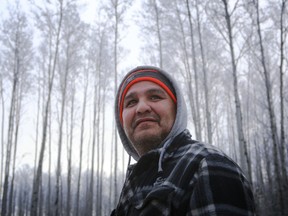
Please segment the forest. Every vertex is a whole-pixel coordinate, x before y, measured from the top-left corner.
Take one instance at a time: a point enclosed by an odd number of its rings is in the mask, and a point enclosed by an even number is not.
[[[195,139],[217,146],[238,163],[251,183],[254,195],[257,215],[270,216],[288,216],[288,130],[288,45],[287,41],[288,25],[287,0],[103,0],[99,1],[69,0],[1,0],[0,5],[0,189],[0,216],[47,215],[109,215],[118,201],[126,172],[128,157],[121,144],[114,121],[114,100],[116,91],[122,77],[130,70],[139,65],[154,65],[167,71],[180,83],[187,104],[189,123],[188,128]]]

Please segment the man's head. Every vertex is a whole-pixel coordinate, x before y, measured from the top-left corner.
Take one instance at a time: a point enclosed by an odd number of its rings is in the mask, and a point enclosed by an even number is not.
[[[145,153],[162,145],[164,141],[168,139],[172,135],[177,135],[186,128],[186,122],[182,116],[186,116],[186,108],[178,89],[171,77],[159,68],[147,66],[138,67],[128,73],[122,81],[117,93],[115,111],[118,130],[124,146],[127,152],[136,160]],[[182,127],[177,120],[177,126],[174,125],[178,115],[178,106],[181,110]],[[179,106],[178,97],[180,97],[180,106]]]
[[[170,132],[174,122],[176,114],[176,103],[162,87],[155,83],[150,81],[139,81],[131,86],[124,97],[122,116],[123,126],[125,133],[135,149],[140,156],[153,149],[157,148]]]

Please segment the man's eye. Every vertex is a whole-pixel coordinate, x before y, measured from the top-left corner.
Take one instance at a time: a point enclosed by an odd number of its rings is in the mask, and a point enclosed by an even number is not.
[[[127,102],[125,107],[130,107],[137,103],[137,101],[135,100],[131,100]]]
[[[155,101],[156,99],[156,101],[161,99],[161,97],[157,95],[154,95],[150,97],[151,99],[151,100]]]

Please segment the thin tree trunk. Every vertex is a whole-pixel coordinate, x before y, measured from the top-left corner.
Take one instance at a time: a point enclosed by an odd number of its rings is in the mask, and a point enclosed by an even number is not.
[[[49,109],[51,101],[51,96],[53,85],[54,78],[56,67],[56,63],[58,54],[60,39],[60,34],[62,22],[63,8],[63,1],[59,0],[59,10],[60,8],[59,15],[59,19],[56,37],[56,41],[54,58],[53,67],[51,72],[51,76],[49,80],[48,93],[48,97],[45,106],[45,110],[42,135],[41,147],[39,156],[39,160],[38,164],[37,171],[33,185],[31,203],[31,216],[37,216],[37,208],[39,200],[39,190],[42,177],[42,173],[44,154],[46,142],[47,132],[47,126],[49,111]]]
[[[62,209],[60,209],[59,205],[61,201],[61,195],[60,193],[62,185],[60,185],[61,173],[62,166],[61,165],[62,146],[62,137],[63,129],[64,115],[66,96],[66,85],[62,93],[61,113],[60,116],[59,135],[58,142],[58,148],[57,165],[56,178],[56,182],[55,195],[56,193],[55,202],[55,214],[58,215],[62,215]],[[65,80],[64,82],[66,82]]]
[[[101,100],[100,83],[100,70],[98,70],[98,78],[99,82],[97,96],[97,118],[96,122],[97,128],[97,134],[96,132],[97,138],[97,159],[97,171],[96,188],[96,215],[100,215],[98,211],[99,207],[98,205],[99,201],[100,198],[101,200],[101,197],[99,197],[99,193],[100,189],[99,190],[100,184],[100,165],[101,161],[100,154],[101,150],[100,145],[100,123],[101,105]]]
[[[68,149],[68,167],[67,186],[67,198],[66,211],[66,215],[69,216],[70,216],[71,208],[71,202],[72,198],[71,193],[71,185],[72,167],[72,156],[73,148],[74,122],[74,115],[75,97],[75,78],[71,81],[74,82],[70,85],[72,85],[72,89],[71,96],[72,97],[71,102],[71,107],[70,126],[70,134],[69,132],[70,139]]]
[[[231,57],[231,59],[233,78],[234,96],[235,101],[236,115],[237,129],[238,135],[239,145],[241,156],[240,160],[241,162],[242,168],[246,174],[247,174],[250,181],[252,180],[251,162],[248,154],[247,145],[244,135],[243,129],[242,116],[241,106],[239,94],[238,89],[238,84],[237,71],[235,57],[234,51],[234,47],[232,33],[231,19],[230,15],[228,11],[228,5],[227,0],[222,0],[223,3],[225,8],[225,16],[227,27],[229,40],[229,44]]]
[[[285,22],[284,17],[286,11],[286,4],[287,0],[282,0],[281,10],[280,21],[280,66],[279,70],[280,76],[280,150],[281,148],[280,153],[282,168],[283,178],[283,192],[286,193],[288,192],[287,187],[288,189],[288,182],[286,162],[287,154],[288,154],[287,150],[288,150],[285,145],[285,126],[284,119],[285,121],[284,109],[285,111],[284,104],[284,79],[283,81],[284,74],[283,70],[285,57],[284,54],[285,45],[287,30],[285,30],[284,23]],[[284,215],[288,214],[288,209],[286,205],[284,205],[285,209],[283,211]],[[283,203],[287,203],[288,199],[285,195],[284,198]]]
[[[75,215],[78,216],[79,216],[79,204],[80,192],[81,184],[82,166],[82,160],[83,150],[84,134],[86,109],[87,93],[88,86],[89,74],[87,71],[85,74],[85,79],[83,96],[84,100],[83,98],[82,112],[81,123],[80,142],[80,146],[79,159],[79,168],[77,185],[76,204],[76,211]]]
[[[236,144],[235,125],[233,119],[233,113],[234,111],[232,105],[233,103],[230,92],[229,94],[228,92],[228,98],[227,115],[227,130],[229,134],[232,134],[228,137],[231,139],[228,140],[231,140],[231,145],[229,145],[229,155],[232,155],[232,158],[236,161],[238,161],[237,149]],[[231,135],[233,137],[231,138],[230,137]]]
[[[48,189],[46,205],[46,212],[48,216],[52,216],[53,214],[53,209],[51,203],[51,180],[52,152],[51,147],[52,149],[52,121],[51,108],[51,104],[50,102],[48,109],[47,124],[49,141],[48,142]],[[44,120],[45,118],[45,114],[46,108],[45,108],[47,101],[48,100],[45,100],[47,93],[48,95],[49,87],[48,89],[49,83],[49,76],[53,59],[52,52],[52,40],[50,37],[49,43],[49,47],[50,53],[48,63],[48,71],[47,75],[44,70],[43,73],[43,80],[42,101],[42,116]],[[37,174],[37,166],[35,166],[35,169],[34,180]]]
[[[15,165],[17,150],[17,145],[15,140],[15,143],[13,157],[13,161],[12,170],[11,183],[10,188],[9,199],[8,203],[9,205],[7,215],[13,215],[13,204],[14,206],[13,200],[15,192],[14,189],[15,173]],[[15,135],[18,134],[18,129],[16,129]]]
[[[190,34],[191,46],[193,65],[194,74],[195,90],[195,109],[194,107],[193,90],[192,81],[192,77],[190,73],[186,75],[188,75],[188,87],[190,95],[189,94],[190,101],[190,105],[192,113],[192,116],[194,120],[195,129],[196,135],[196,139],[201,140],[202,140],[202,136],[201,129],[202,131],[201,120],[200,110],[199,101],[199,83],[197,61],[196,57],[195,44],[192,17],[188,0],[186,0],[186,5],[188,14],[189,28]]]
[[[6,152],[5,172],[4,177],[3,193],[2,200],[2,207],[1,214],[2,216],[6,216],[7,212],[8,202],[8,198],[9,180],[10,168],[11,158],[11,154],[13,143],[14,124],[15,118],[15,112],[17,100],[17,93],[20,70],[19,69],[19,54],[18,49],[16,44],[15,54],[14,52],[15,63],[15,67],[14,69],[12,93],[11,99],[9,116],[8,131],[8,136]]]
[[[257,177],[256,182],[258,182],[257,186],[256,186],[258,193],[258,194],[255,194],[255,198],[260,192],[260,195],[263,196],[264,184],[263,170],[262,163],[262,155],[259,148],[259,143],[261,143],[262,143],[261,137],[260,142],[259,141],[259,139],[258,139],[253,142],[254,144],[255,152],[256,164],[255,162],[256,171],[256,175]],[[261,205],[262,207],[260,198],[256,198],[255,201],[256,207],[256,211],[260,216]]]
[[[87,209],[89,213],[89,215],[92,215],[93,213],[94,187],[94,174],[95,156],[95,147],[97,143],[96,144],[98,126],[97,123],[98,116],[99,114],[97,109],[98,107],[97,102],[98,104],[98,86],[97,82],[98,80],[96,76],[95,75],[94,86],[94,102],[93,109],[94,107],[93,114],[93,132],[91,157],[91,168],[90,179],[88,199],[88,207]]]
[[[61,215],[62,213],[62,209],[60,212],[59,205],[59,200],[61,200],[60,194],[61,186],[60,182],[61,176],[61,169],[62,169],[61,165],[62,155],[63,133],[63,129],[65,110],[66,105],[67,85],[69,72],[69,51],[70,45],[68,41],[66,50],[66,63],[65,67],[63,83],[61,83],[61,79],[60,78],[61,98],[61,106],[60,123],[59,127],[58,148],[58,158],[57,163],[56,184],[56,194],[55,207],[56,215]],[[68,176],[69,174],[69,164],[68,162]],[[68,191],[70,192],[70,187],[68,187]],[[69,200],[70,198],[68,195],[67,199]],[[61,73],[60,76],[61,78]]]
[[[13,209],[14,187],[15,175],[16,161],[18,142],[18,135],[20,123],[21,111],[22,100],[23,96],[22,91],[22,87],[21,83],[19,88],[18,88],[16,104],[14,105],[16,106],[15,111],[15,121],[16,125],[15,126],[14,145],[13,161],[12,168],[12,174],[10,190],[9,201],[8,215],[13,215]]]
[[[158,42],[159,54],[159,65],[161,69],[163,66],[163,56],[162,39],[160,23],[160,19],[159,8],[157,4],[157,0],[153,0],[153,7],[155,12],[156,18],[156,26],[157,30],[156,30]]]
[[[102,208],[103,202],[103,198],[102,200],[103,194],[103,178],[104,164],[105,144],[105,98],[106,88],[104,84],[104,86],[103,97],[101,101],[102,101],[102,135],[102,142],[101,140],[102,146],[102,150],[101,155],[102,153],[101,168],[100,181],[100,185],[99,198],[100,196],[99,205],[99,215],[102,215],[102,211],[103,207]]]
[[[272,89],[270,77],[270,74],[266,67],[266,63],[261,31],[259,9],[258,0],[254,0],[254,5],[255,3],[257,18],[256,16],[257,26],[257,31],[259,39],[260,50],[261,54],[261,64],[262,64],[265,81],[266,94],[268,107],[269,116],[271,133],[272,137],[273,145],[274,163],[275,169],[276,186],[276,191],[278,191],[279,196],[278,196],[279,211],[280,215],[284,215],[284,206],[285,208],[283,191],[284,191],[283,187],[283,183],[284,183],[281,178],[281,163],[279,166],[279,157],[278,153],[279,147],[279,140],[277,132],[277,128],[274,109],[272,99]]]
[[[39,210],[39,215],[43,215],[44,207],[43,209],[44,198],[44,194],[43,190],[44,190],[42,186],[40,188],[40,194],[39,205],[38,210],[39,208],[38,212]]]
[[[48,192],[46,204],[47,206],[47,210],[48,216],[51,216],[53,212],[53,211],[51,203],[51,190],[52,186],[51,181],[51,175],[52,157],[52,115],[50,114],[49,117],[48,131],[49,135],[48,150]],[[51,105],[50,103],[49,114],[50,112],[51,114]]]
[[[38,97],[37,106],[36,123],[36,132],[35,137],[36,135],[35,148],[34,165],[34,177],[36,174],[37,161],[38,147],[39,130],[39,122],[40,108],[41,98],[40,100],[41,96],[40,79],[38,79]]]
[[[118,39],[119,41],[118,34],[119,34],[118,31],[119,20],[118,13],[118,0],[115,0],[114,5],[115,26],[114,39],[114,93],[115,97],[117,93],[118,79],[118,70],[117,72],[118,64]],[[117,180],[117,175],[118,153],[118,143],[117,130],[116,123],[114,123],[114,139],[115,137],[114,144],[115,147],[114,152],[114,197],[114,201],[113,203],[115,207],[117,204],[118,193]],[[116,121],[114,120],[113,120],[114,122]]]
[[[111,207],[112,205],[114,209],[117,204],[114,203],[117,202],[113,200],[114,196],[112,195],[113,189],[112,191],[114,179],[110,178],[109,183],[109,209],[113,209]],[[116,139],[115,137],[117,132],[116,130],[115,121],[113,121],[112,124],[112,128],[114,128],[114,130],[112,132],[112,140],[111,151],[113,154],[113,150],[116,151],[112,148],[116,146],[115,145],[114,143]],[[110,172],[113,173],[113,167],[116,165],[112,163],[110,163]],[[113,157],[111,153],[111,161],[113,161]]]
[[[184,56],[185,56],[184,61],[185,68],[186,74],[184,75],[183,73],[183,77],[185,78],[188,91],[189,102],[191,110],[192,117],[194,124],[195,127],[196,139],[202,140],[198,137],[201,137],[201,134],[199,128],[199,119],[200,115],[198,115],[198,113],[195,108],[194,101],[194,91],[192,85],[192,80],[191,75],[192,73],[190,67],[189,59],[189,55],[187,49],[186,49],[188,46],[186,42],[184,28],[183,23],[181,19],[180,12],[178,5],[178,1],[176,0],[176,4],[177,19],[178,17],[181,33],[181,38],[183,46]],[[188,5],[187,4],[188,9],[188,13],[190,16],[190,10]],[[191,39],[194,43],[193,35],[192,33],[191,38]],[[193,63],[197,64],[195,63],[193,59]],[[188,4],[188,1],[185,2]],[[197,91],[198,93],[198,88]]]
[[[97,106],[98,113],[97,118],[97,164],[97,178],[96,185],[97,189],[96,194],[96,215],[101,215],[101,207],[102,209],[101,203],[102,197],[100,193],[101,188],[101,182],[102,178],[100,168],[101,170],[101,157],[103,158],[104,154],[101,155],[101,146],[103,149],[103,145],[101,145],[100,140],[100,125],[101,103],[103,103],[101,92],[101,88],[103,88],[103,81],[101,80],[102,64],[102,56],[103,40],[105,35],[105,31],[103,29],[103,32],[100,32],[101,36],[100,39],[98,57],[97,65],[96,67],[98,72],[97,74],[97,78],[99,83],[98,87]]]
[[[201,54],[202,63],[202,67],[204,79],[204,86],[205,104],[206,122],[207,132],[208,142],[211,143],[212,143],[212,127],[211,118],[210,105],[210,101],[208,85],[208,80],[206,66],[206,60],[204,52],[204,48],[202,40],[202,35],[200,23],[200,15],[198,5],[198,0],[196,0],[196,4],[197,20],[197,26],[199,37],[199,42]]]
[[[1,119],[2,123],[1,124],[1,168],[0,173],[1,171],[0,178],[0,186],[1,184],[0,191],[0,196],[2,193],[2,181],[3,175],[4,159],[4,150],[5,152],[4,143],[4,131],[5,111],[5,107],[3,94],[3,90],[2,77],[1,78],[1,87],[0,91],[1,95],[0,94],[1,98],[2,114]]]

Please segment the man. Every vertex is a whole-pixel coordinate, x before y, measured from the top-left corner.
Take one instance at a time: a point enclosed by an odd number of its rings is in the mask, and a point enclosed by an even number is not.
[[[115,107],[116,120],[119,134],[125,150],[138,162],[134,165],[130,165],[128,169],[127,174],[118,205],[111,215],[141,215],[145,216],[164,215],[230,215],[254,215],[253,196],[248,182],[237,164],[215,147],[192,140],[189,132],[186,128],[187,124],[186,106],[178,85],[169,74],[159,68],[148,66],[142,66],[134,69],[125,76],[117,92]]]

